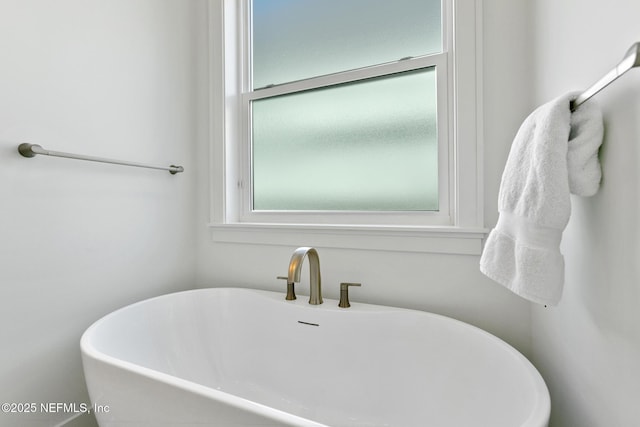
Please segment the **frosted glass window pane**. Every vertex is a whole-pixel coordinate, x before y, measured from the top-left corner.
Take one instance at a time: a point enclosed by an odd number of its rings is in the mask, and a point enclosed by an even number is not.
[[[409,56],[418,56],[442,51],[441,0],[252,0],[253,56],[253,88],[259,88],[271,84],[276,84],[393,61]]]
[[[252,101],[253,210],[426,211],[438,209],[438,172],[435,69],[430,68],[326,88]]]

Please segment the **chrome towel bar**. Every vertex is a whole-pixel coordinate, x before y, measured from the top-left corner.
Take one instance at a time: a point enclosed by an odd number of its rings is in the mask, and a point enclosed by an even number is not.
[[[89,156],[73,154],[69,153],[47,150],[36,144],[23,143],[19,145],[18,150],[22,156],[30,158],[39,155],[43,155],[68,158],[73,159],[122,165],[129,166],[147,168],[151,169],[166,170],[173,174],[179,173],[185,171],[182,166],[171,165],[168,167],[157,166],[139,163]]]
[[[575,111],[579,106],[622,75],[631,69],[640,65],[640,42],[637,42],[631,46],[619,64],[612,70],[590,87],[578,96],[571,104],[571,112]]]

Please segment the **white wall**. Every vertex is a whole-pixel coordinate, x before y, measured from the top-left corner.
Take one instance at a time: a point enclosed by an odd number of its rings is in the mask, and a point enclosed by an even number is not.
[[[552,397],[552,427],[573,426],[637,426],[640,415],[638,400],[640,393],[640,273],[638,265],[640,238],[639,170],[640,158],[640,71],[632,70],[594,98],[603,108],[605,119],[605,139],[601,154],[603,181],[599,193],[591,198],[572,197],[572,216],[561,245],[566,260],[566,280],[564,294],[558,308],[536,308],[533,312],[533,358],[548,383]],[[638,21],[640,3],[621,0],[603,1],[591,0],[537,0],[533,5],[533,20],[536,103],[542,103],[566,91],[585,89],[615,66],[632,43],[640,40]]]
[[[341,281],[363,282],[363,287],[351,291],[351,300],[427,310],[451,316],[479,326],[499,336],[527,354],[530,344],[530,305],[480,274],[478,267],[479,257],[385,251],[337,249],[318,247],[322,269],[324,295],[329,298],[338,298],[338,286]],[[511,94],[521,91],[527,81],[526,52],[522,51],[519,41],[527,39],[527,10],[521,2],[504,2],[500,4],[486,3],[485,16],[485,143],[487,195],[486,208],[488,224],[495,222],[497,193],[501,172],[496,166],[506,155],[504,147],[509,145],[529,105],[526,96],[514,98]],[[285,285],[275,277],[285,273],[294,247],[273,245],[254,245],[219,243],[212,242],[206,224],[208,220],[208,208],[205,202],[201,202],[198,209],[199,243],[198,282],[200,287],[227,286],[244,286],[283,291]],[[206,182],[207,146],[200,148],[200,182]],[[209,200],[208,188],[203,184],[199,189],[199,201]],[[301,294],[308,293],[308,286],[299,286]],[[300,241],[299,246],[307,245],[305,241]],[[503,37],[506,31],[511,37]]]
[[[199,111],[202,65],[197,51],[204,28],[203,2],[176,0],[0,0],[0,155],[2,167],[0,183],[0,402],[88,402],[79,352],[80,335],[94,320],[119,307],[142,298],[193,287],[195,266],[195,141],[201,137]],[[183,164],[187,172],[173,176],[165,172],[39,156],[29,160],[16,153],[20,142],[38,143],[49,149],[165,165]],[[24,415],[0,414],[0,425],[50,426],[74,415],[69,413]],[[92,425],[89,417],[73,425]]]

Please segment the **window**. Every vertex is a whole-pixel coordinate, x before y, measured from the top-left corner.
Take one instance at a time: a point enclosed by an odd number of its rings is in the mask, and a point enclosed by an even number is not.
[[[213,88],[213,168],[212,226],[220,236],[232,226],[256,229],[332,230],[377,229],[460,236],[460,231],[481,226],[477,107],[479,100],[477,87],[476,34],[479,14],[474,2],[424,0],[211,0]]]
[[[435,66],[418,70],[358,80],[354,82],[253,100],[250,105],[252,124],[252,211],[438,211],[438,163]]]
[[[448,223],[446,102],[447,98],[447,72],[442,40],[442,16],[440,0],[248,0],[244,33],[249,42],[244,57],[245,82],[242,92],[242,121],[248,128],[243,144],[248,146],[242,178],[244,185],[242,216],[245,220],[296,223],[398,223],[397,213],[404,213],[403,224],[411,217],[411,223]]]

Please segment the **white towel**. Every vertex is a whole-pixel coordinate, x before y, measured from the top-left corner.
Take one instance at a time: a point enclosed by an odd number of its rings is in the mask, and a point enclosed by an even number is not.
[[[578,93],[569,93],[537,108],[522,124],[513,142],[502,178],[498,202],[499,220],[487,239],[480,262],[480,270],[487,276],[524,298],[537,303],[555,305],[559,302],[564,284],[564,259],[559,248],[563,232],[571,214],[570,192],[582,196],[591,196],[597,192],[601,177],[598,151],[603,139],[603,123],[600,108],[591,100],[581,105],[573,114],[570,110],[570,102],[577,97]]]

